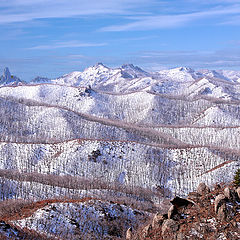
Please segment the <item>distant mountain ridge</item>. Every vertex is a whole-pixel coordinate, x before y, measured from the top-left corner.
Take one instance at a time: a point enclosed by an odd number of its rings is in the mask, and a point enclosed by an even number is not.
[[[50,79],[46,77],[42,77],[38,76],[34,78],[31,82],[32,83],[46,83],[50,82]]]
[[[117,68],[109,68],[102,63],[98,63],[95,65],[87,68],[83,71],[75,71],[64,75],[55,79],[51,79],[39,76],[33,79],[30,83],[49,83],[64,84],[70,86],[80,86],[84,87],[91,86],[91,87],[107,91],[120,92],[126,92],[140,90],[154,90],[161,93],[167,93],[176,94],[174,87],[179,89],[188,87],[190,83],[203,79],[207,79],[207,81],[214,81],[221,80],[226,82],[240,84],[240,71],[224,70],[211,70],[205,69],[195,70],[191,68],[183,67],[179,67],[171,69],[154,72],[148,72],[132,64],[125,64]],[[7,85],[25,83],[17,77],[12,75],[7,67],[4,70],[3,74],[0,78],[0,85]]]

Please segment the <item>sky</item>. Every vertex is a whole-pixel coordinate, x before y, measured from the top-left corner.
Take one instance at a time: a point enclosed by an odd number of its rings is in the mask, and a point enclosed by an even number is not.
[[[183,66],[198,69],[202,68],[215,69],[227,69],[240,70],[240,0],[235,0],[0,0],[0,76],[5,66],[9,67],[11,73],[28,82],[36,76],[55,78],[73,71],[82,71],[87,67],[100,62],[109,67],[117,67],[127,63],[132,63],[148,71],[152,71]]]

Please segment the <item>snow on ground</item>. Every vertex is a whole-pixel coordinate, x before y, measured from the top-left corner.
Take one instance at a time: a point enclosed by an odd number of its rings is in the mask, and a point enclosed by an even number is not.
[[[151,73],[146,72],[139,68],[130,64],[114,69],[109,68],[100,63],[81,72],[76,71],[53,80],[44,79],[44,83],[23,84],[8,81],[10,72],[6,70],[1,78],[2,82],[0,89],[0,167],[1,199],[18,198],[28,199],[69,198],[75,199],[86,197],[132,200],[150,204],[159,203],[162,196],[185,195],[194,190],[201,181],[211,185],[219,181],[232,181],[234,171],[239,168],[240,156],[238,149],[239,143],[240,109],[239,105],[240,95],[240,73],[233,71],[195,70],[183,67]],[[15,221],[16,226],[26,227],[51,236],[59,236],[66,239],[111,239],[115,236],[120,237],[129,226],[135,227],[144,219],[144,214],[126,206],[94,199],[83,203],[52,203],[36,211],[31,217]],[[70,178],[80,184],[76,187],[69,179]],[[30,179],[38,174],[38,179]],[[156,191],[163,188],[163,192]],[[53,177],[49,180],[46,176]]]
[[[195,190],[199,182],[206,180],[204,173],[228,161],[230,156],[234,162],[227,165],[233,167],[233,172],[237,169],[240,155],[234,152],[226,153],[206,147],[196,147],[188,148],[170,149],[158,146],[154,147],[135,143],[122,142],[90,141],[81,141],[81,143],[75,141],[59,144],[32,144],[7,144],[9,145],[1,144],[0,152],[2,169],[17,169],[22,172],[38,172],[44,174],[53,174],[61,176],[65,175],[83,177],[90,180],[109,183],[110,185],[115,183],[124,188],[125,186],[131,189],[142,187],[156,190],[157,186],[161,186],[175,194],[185,195],[190,191]],[[232,171],[219,175],[223,181],[229,181],[232,177]],[[212,183],[218,179],[216,174],[208,180]],[[217,173],[219,170],[212,170]],[[76,194],[81,194],[77,190]],[[15,190],[13,186],[13,195]],[[5,151],[7,146],[8,152]]]
[[[83,203],[56,203],[50,204],[43,208],[38,210],[30,217],[21,220],[13,221],[11,222],[22,228],[32,229],[41,233],[45,233],[49,236],[55,236],[64,238],[71,237],[71,239],[111,239],[114,237],[119,239],[124,235],[126,230],[130,227],[136,228],[141,221],[144,220],[145,214],[142,212],[135,210],[123,205],[99,201],[97,200],[90,200]]]

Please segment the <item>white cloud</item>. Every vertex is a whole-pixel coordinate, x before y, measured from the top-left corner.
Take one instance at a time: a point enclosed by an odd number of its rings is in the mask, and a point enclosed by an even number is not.
[[[183,14],[168,15],[146,16],[138,17],[134,17],[135,21],[127,24],[118,25],[114,25],[101,28],[100,31],[134,31],[149,30],[167,28],[177,27],[186,25],[195,21],[214,18],[223,17],[230,17],[235,14],[240,14],[240,5],[233,5],[235,6],[216,8],[209,10]]]
[[[240,25],[240,16],[239,15],[237,16],[233,16],[221,22],[220,25],[233,25],[237,26]]]
[[[210,51],[158,51],[144,52],[135,54],[135,61],[144,66],[150,67],[154,66],[154,69],[159,66],[164,67],[168,67],[185,66],[195,68],[213,68],[211,69],[218,68],[231,68],[233,69],[240,66],[240,51],[237,49],[226,49],[228,50]]]
[[[75,41],[67,41],[65,42],[57,42],[45,45],[42,45],[34,46],[27,49],[32,50],[39,50],[50,49],[67,48],[72,48],[89,47],[96,47],[108,45],[105,43],[90,43]]]
[[[131,9],[145,6],[146,5],[151,4],[154,0],[93,0],[59,0],[55,1],[51,0],[0,0],[0,23],[10,23],[17,22],[30,21],[35,19],[50,18],[62,18],[82,16],[98,15],[115,14],[127,14],[131,13]]]
[[[146,30],[184,26],[185,25],[198,20],[220,16],[228,16],[240,14],[240,9],[239,0],[216,0],[210,1],[204,0],[200,1],[194,0],[179,0],[175,2],[169,2],[162,0],[160,1],[152,0],[71,0],[0,0],[0,24],[31,21],[35,19],[52,18],[68,18],[75,17],[100,16],[128,16],[129,23],[125,24],[107,26],[102,28],[101,31],[118,31],[141,30]],[[228,19],[223,19],[226,24],[231,24],[234,22],[227,18]],[[190,9],[194,6],[199,11],[190,13]],[[208,5],[212,7],[215,6],[215,8],[208,10],[204,10]],[[142,14],[143,10],[146,10],[147,14]],[[206,4],[203,9],[202,4]],[[150,13],[152,10],[156,14]],[[169,13],[174,12],[174,14]],[[141,16],[137,18],[136,16]]]

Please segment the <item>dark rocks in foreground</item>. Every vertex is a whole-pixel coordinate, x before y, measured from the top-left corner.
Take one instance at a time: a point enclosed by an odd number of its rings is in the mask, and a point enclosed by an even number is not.
[[[188,198],[184,199],[185,198],[176,197],[171,201],[172,205],[169,209],[167,214],[163,214],[157,213],[149,224],[143,228],[138,230],[130,239],[135,240],[151,239],[156,240],[167,240],[204,239],[209,239],[213,240],[218,239],[240,239],[240,188],[237,188],[232,185],[226,186],[217,184],[212,191],[202,182],[197,189],[197,192],[189,193]]]

